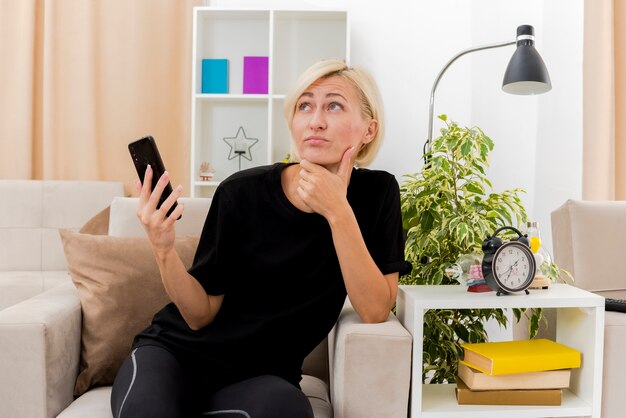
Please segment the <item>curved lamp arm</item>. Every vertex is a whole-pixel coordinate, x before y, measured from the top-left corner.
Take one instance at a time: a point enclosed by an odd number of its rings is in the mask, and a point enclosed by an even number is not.
[[[423,150],[424,154],[431,152],[430,146],[432,141],[433,127],[434,99],[435,92],[439,82],[443,75],[453,62],[462,56],[472,52],[502,47],[516,44],[517,40],[512,40],[503,42],[484,45],[467,49],[464,50],[458,53],[447,62],[437,76],[433,84],[430,95],[429,114],[429,118],[428,137]],[[424,157],[426,162],[426,157]]]

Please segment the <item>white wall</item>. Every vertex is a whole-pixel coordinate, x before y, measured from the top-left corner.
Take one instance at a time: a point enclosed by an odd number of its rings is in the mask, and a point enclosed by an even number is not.
[[[543,1],[537,0],[521,2],[490,0],[472,1],[472,18],[473,42],[477,45],[515,37],[515,28],[521,24],[531,24],[535,27],[536,47],[542,56],[552,79],[552,91],[538,96],[518,96],[502,93],[500,87],[504,70],[515,48],[509,47],[472,54],[472,64],[471,121],[485,130],[496,143],[492,158],[490,176],[497,191],[507,188],[522,187],[528,192],[523,199],[530,218],[539,222],[544,243],[551,250],[550,212],[569,198],[582,198],[582,56],[583,34],[583,1]]]
[[[435,102],[435,115],[445,113],[460,124],[480,126],[496,143],[489,175],[497,193],[506,188],[520,187],[528,190],[523,200],[531,218],[539,221],[545,243],[551,248],[549,213],[568,198],[580,198],[582,194],[582,62],[583,0],[527,0],[523,2],[512,0],[384,0],[211,0],[208,5],[228,7],[244,6],[248,7],[305,8],[348,8],[351,19],[351,64],[366,66],[377,80],[385,102],[387,127],[386,142],[373,166],[394,173],[401,183],[404,175],[421,169],[421,150],[427,134],[429,96],[433,81],[441,68],[456,52],[478,45],[515,39],[517,25],[530,24],[535,27],[536,45],[550,72],[553,88],[551,92],[538,96],[514,96],[501,92],[501,82],[507,63],[514,50],[513,46],[471,54],[460,58],[445,74],[438,87]]]

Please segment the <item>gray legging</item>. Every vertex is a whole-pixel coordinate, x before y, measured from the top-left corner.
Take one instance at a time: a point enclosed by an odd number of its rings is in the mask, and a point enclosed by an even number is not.
[[[280,377],[269,375],[258,376],[225,387],[215,392],[200,396],[197,388],[190,382],[176,358],[165,349],[154,346],[143,346],[135,349],[122,365],[114,382],[111,398],[111,406],[114,418],[139,418],[143,417],[158,418],[184,418],[209,416],[215,418],[313,418],[312,408],[306,396],[296,387]]]

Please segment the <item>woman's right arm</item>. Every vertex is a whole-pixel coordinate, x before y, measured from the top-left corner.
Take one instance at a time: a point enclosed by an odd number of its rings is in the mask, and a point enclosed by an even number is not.
[[[197,330],[211,323],[220,309],[223,299],[223,295],[216,296],[208,295],[200,283],[188,273],[182,261],[174,248],[175,234],[175,220],[183,214],[184,206],[180,202],[170,216],[166,216],[168,211],[181,194],[183,188],[179,185],[157,210],[156,206],[162,193],[169,180],[169,176],[167,172],[162,175],[157,184],[154,191],[150,191],[153,172],[149,166],[146,171],[143,183],[137,182],[140,193],[137,215],[147,234],[153,250],[165,289],[170,298],[176,305],[187,324],[192,330]]]

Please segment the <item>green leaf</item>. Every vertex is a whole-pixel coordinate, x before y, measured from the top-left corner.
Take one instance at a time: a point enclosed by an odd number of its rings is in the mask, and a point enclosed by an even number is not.
[[[431,282],[428,284],[434,284],[436,285],[441,284],[442,281],[444,276],[442,272],[438,271],[430,278]]]
[[[469,155],[471,151],[471,147],[472,145],[470,141],[464,141],[461,146],[461,154],[464,158],[469,156]]]
[[[467,224],[463,223],[460,223],[457,227],[458,240],[461,245],[468,240],[468,228]]]
[[[433,193],[434,192],[430,189],[424,189],[415,196],[416,199],[420,199],[428,197],[432,195]]]
[[[486,194],[485,193],[484,188],[479,184],[475,182],[467,182],[465,186],[466,190],[470,191],[470,192],[482,195]]]
[[[506,225],[511,225],[512,221],[512,220],[508,211],[499,207],[494,208],[494,209],[500,216]]]
[[[487,174],[486,173],[484,169],[481,165],[476,162],[473,162],[472,165],[472,167],[483,175]],[[486,178],[483,179],[486,180]]]
[[[486,217],[491,218],[498,218],[500,216],[498,212],[494,210],[491,210],[486,213]]]
[[[518,308],[513,308],[513,313],[516,319],[516,322],[519,322],[521,318],[521,315],[522,311]]]
[[[535,337],[536,336],[539,329],[539,321],[541,317],[541,315],[540,314],[536,314],[536,312],[533,312],[533,314],[530,319],[529,332],[529,336],[531,339]]]
[[[485,143],[487,146],[489,150],[489,151],[493,150],[494,146],[494,144],[492,140],[487,136],[486,135],[482,138],[484,138]]]
[[[434,217],[433,217],[431,212],[427,211],[422,213],[422,216],[420,220],[420,225],[421,229],[425,230],[429,230],[432,228],[434,221]]]

